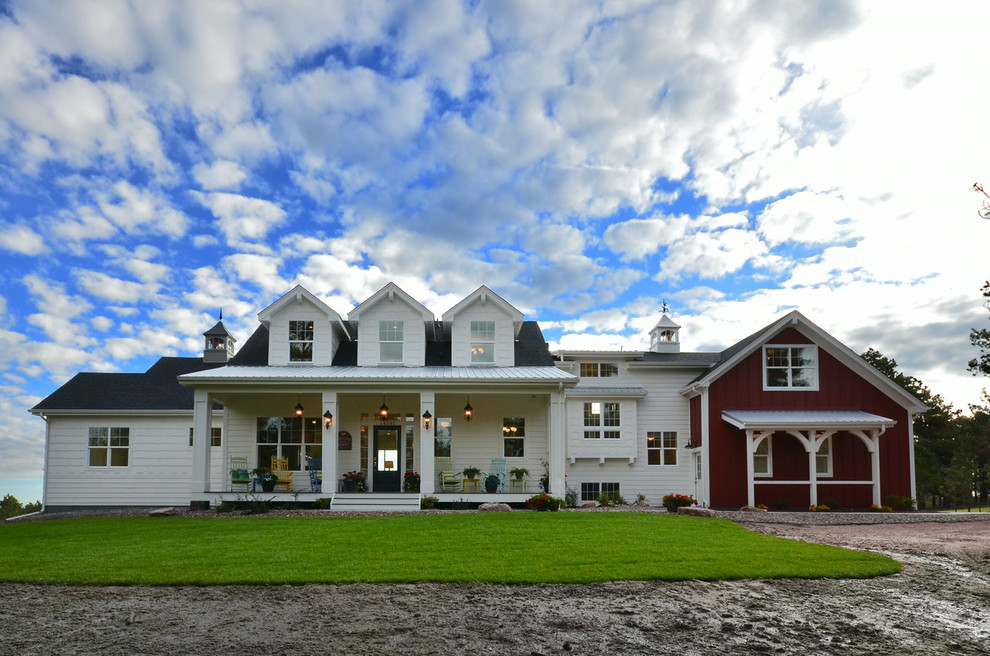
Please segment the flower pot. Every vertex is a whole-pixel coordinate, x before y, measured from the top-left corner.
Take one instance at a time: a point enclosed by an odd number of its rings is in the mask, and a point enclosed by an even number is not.
[[[487,493],[492,494],[497,492],[499,487],[499,483],[497,480],[493,481],[485,480],[485,489]]]
[[[276,485],[276,481],[265,481],[261,483],[261,487],[263,492],[269,493],[274,491]]]

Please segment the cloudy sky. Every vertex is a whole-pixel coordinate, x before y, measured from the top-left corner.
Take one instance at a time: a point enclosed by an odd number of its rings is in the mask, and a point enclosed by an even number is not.
[[[11,491],[23,501],[40,498],[45,423],[26,411],[78,371],[143,371],[161,355],[196,355],[219,310],[241,344],[257,324],[256,312],[299,282],[343,314],[391,280],[438,314],[483,283],[540,322],[553,347],[641,349],[665,298],[688,350],[721,349],[795,307],[858,352],[876,347],[960,408],[977,401],[987,381],[967,374],[969,328],[988,326],[978,289],[989,275],[990,222],[977,217],[982,198],[968,190],[976,180],[989,184],[986,52],[990,2],[528,2],[501,0],[414,2],[55,2],[0,2],[0,405],[9,423],[0,438],[0,494]]]

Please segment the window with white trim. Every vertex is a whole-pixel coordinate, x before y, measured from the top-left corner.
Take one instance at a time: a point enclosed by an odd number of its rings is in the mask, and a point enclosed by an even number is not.
[[[821,442],[816,455],[816,475],[827,477],[832,476],[832,452],[831,445],[832,437],[830,436]]]
[[[257,461],[259,467],[270,467],[272,458],[288,458],[288,470],[293,471],[303,471],[303,458],[307,456],[314,458],[322,457],[322,418],[292,416],[294,417],[260,417],[256,419]]]
[[[771,443],[772,437],[766,437],[757,447],[753,455],[753,470],[755,476],[767,477],[772,476],[772,445]]]
[[[580,363],[580,377],[613,377],[618,376],[618,364],[606,362],[607,363]]]
[[[108,467],[112,468],[127,467],[129,462],[129,427],[89,427],[88,434],[89,467]]]
[[[403,345],[404,325],[404,321],[379,321],[379,362],[384,363],[399,363],[403,362]]]
[[[818,354],[817,347],[813,345],[787,346],[782,345],[763,346],[764,354],[764,389],[771,390],[791,389],[810,390],[818,390]]]
[[[218,447],[222,446],[221,427],[217,426],[211,426],[211,447]],[[189,445],[190,447],[194,446],[194,427],[189,427]]]
[[[620,493],[620,483],[616,482],[581,482],[581,501],[597,501],[600,496],[604,494],[614,498],[618,497]]]
[[[677,433],[673,431],[649,431],[647,434],[647,465],[677,465]]]
[[[583,404],[584,430],[584,439],[617,439],[621,438],[620,423],[620,402],[589,402]]]
[[[525,453],[524,445],[525,441],[525,418],[519,417],[513,418],[503,418],[503,456],[507,458],[520,458],[524,457]]]
[[[471,362],[477,364],[493,364],[495,361],[495,321],[470,321],[471,343]]]
[[[312,362],[313,358],[314,326],[312,321],[289,320],[289,362]]]

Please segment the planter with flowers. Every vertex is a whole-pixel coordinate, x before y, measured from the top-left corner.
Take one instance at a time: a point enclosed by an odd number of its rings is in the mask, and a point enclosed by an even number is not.
[[[672,494],[663,495],[662,500],[663,505],[669,513],[677,513],[678,508],[686,506],[697,505],[697,502],[692,495]]]
[[[404,474],[403,491],[409,493],[418,493],[420,490],[420,474],[417,472],[407,472]]]
[[[495,493],[498,491],[501,484],[501,474],[497,473],[489,473],[484,480],[485,491],[490,494]]]
[[[278,480],[277,476],[270,471],[270,469],[263,467],[255,469],[251,472],[260,486],[263,492],[273,492]]]
[[[526,500],[527,507],[533,510],[540,511],[550,511],[554,512],[558,511],[563,504],[563,500],[559,498],[553,497],[544,492],[536,495]]]
[[[342,482],[342,492],[365,492],[367,489],[367,482],[366,475],[361,471],[352,471],[344,474]]]

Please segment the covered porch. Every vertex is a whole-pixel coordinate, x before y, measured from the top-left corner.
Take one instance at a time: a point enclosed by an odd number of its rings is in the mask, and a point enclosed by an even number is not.
[[[806,489],[810,507],[819,505],[823,490],[828,490],[827,495],[839,490],[847,490],[850,498],[858,498],[855,489],[868,488],[873,505],[881,505],[880,439],[887,429],[895,424],[895,420],[861,411],[779,411],[727,410],[722,412],[722,419],[740,430],[745,440],[745,453],[747,506],[756,506],[759,497],[767,498],[776,491]]]
[[[451,381],[381,381],[381,372],[365,369],[364,376],[379,376],[379,380],[338,382],[301,377],[290,380],[243,381],[222,370],[207,371],[214,379],[195,381],[192,501],[215,501],[258,492],[232,482],[232,458],[250,471],[269,466],[272,457],[286,460],[292,481],[263,496],[274,501],[311,501],[319,498],[344,499],[359,494],[409,495],[437,497],[441,503],[501,501],[518,504],[539,491],[541,477],[548,473],[552,494],[564,495],[564,443],[563,386],[554,368],[534,367],[527,379],[514,372],[513,379],[479,379],[478,371],[446,368],[447,373],[461,374]],[[215,419],[207,409],[222,403],[222,449],[209,448]],[[485,493],[483,478],[463,475],[465,468],[500,474],[499,492]],[[511,469],[525,469],[530,473],[518,483],[508,480]],[[344,483],[363,478],[363,493]],[[318,464],[320,476],[310,478],[310,464]],[[446,471],[446,485],[438,478],[441,469]],[[458,477],[458,485],[450,485],[450,475]],[[418,489],[409,483],[418,476]]]

